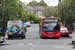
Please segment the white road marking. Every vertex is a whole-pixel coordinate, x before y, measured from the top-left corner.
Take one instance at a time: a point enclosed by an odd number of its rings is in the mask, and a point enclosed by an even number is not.
[[[67,45],[69,43],[65,43],[62,45]]]
[[[33,48],[30,49],[33,50]]]
[[[33,45],[33,43],[28,43],[30,44],[26,44],[29,45]]]
[[[37,46],[35,45],[33,48],[35,48]]]
[[[20,45],[25,45],[23,43],[19,43],[21,44],[17,44]]]
[[[33,50],[39,43],[38,41],[37,44],[33,46],[34,47],[30,49]],[[31,44],[30,42],[29,45]]]
[[[54,48],[65,48],[65,46],[54,46]]]
[[[67,49],[73,49],[71,48],[64,48]]]
[[[40,42],[37,42],[37,46],[39,43]]]
[[[64,43],[63,45],[67,45],[72,43],[70,42],[66,42],[68,43]]]
[[[60,49],[58,48],[65,49],[73,49],[73,46],[54,46],[54,48]]]

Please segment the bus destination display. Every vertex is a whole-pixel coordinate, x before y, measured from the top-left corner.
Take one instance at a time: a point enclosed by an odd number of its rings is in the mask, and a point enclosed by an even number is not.
[[[59,22],[59,20],[57,19],[43,19],[44,22]]]

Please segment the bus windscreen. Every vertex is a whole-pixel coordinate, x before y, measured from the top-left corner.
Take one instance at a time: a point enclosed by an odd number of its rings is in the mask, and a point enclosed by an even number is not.
[[[59,21],[58,19],[44,19],[43,22],[43,31],[51,31],[56,32],[60,30],[60,26]]]

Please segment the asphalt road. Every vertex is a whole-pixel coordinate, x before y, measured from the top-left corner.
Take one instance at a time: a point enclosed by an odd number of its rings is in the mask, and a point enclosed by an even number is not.
[[[39,38],[39,25],[37,24],[32,24],[31,27],[29,27],[27,28],[26,37],[25,39],[17,38],[15,38],[11,40],[6,40],[6,43],[2,46],[0,46],[0,50],[75,50],[72,45],[71,43],[72,39],[71,37],[62,37],[58,39],[52,39],[48,38],[44,39]]]

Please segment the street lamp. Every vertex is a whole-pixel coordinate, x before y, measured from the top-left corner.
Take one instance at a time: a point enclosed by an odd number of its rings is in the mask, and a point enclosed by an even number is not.
[[[19,1],[19,20],[21,20],[20,8],[20,0]]]
[[[37,6],[37,20],[38,18],[38,4]],[[38,24],[38,19],[37,22]]]
[[[38,17],[38,5],[37,7],[37,19]]]

